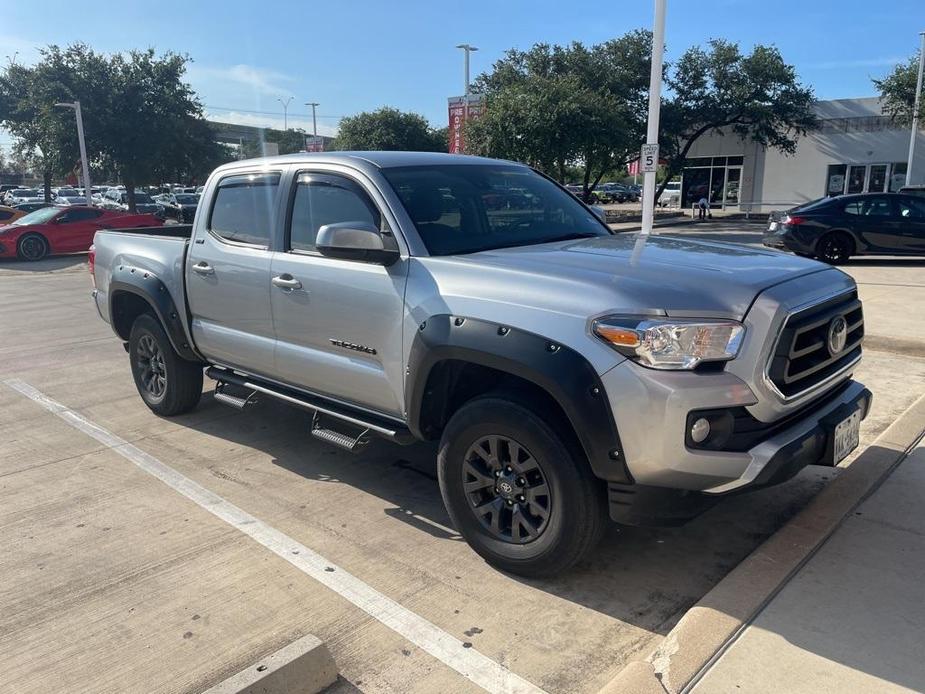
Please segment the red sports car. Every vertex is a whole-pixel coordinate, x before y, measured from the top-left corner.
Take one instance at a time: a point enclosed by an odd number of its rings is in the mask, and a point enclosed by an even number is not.
[[[162,225],[164,221],[152,214],[131,214],[118,210],[109,210],[86,206],[44,207],[20,218],[8,225],[0,227],[0,258],[18,258],[30,261],[40,260],[48,255],[81,252],[87,251],[97,230],[108,228],[136,228]]]

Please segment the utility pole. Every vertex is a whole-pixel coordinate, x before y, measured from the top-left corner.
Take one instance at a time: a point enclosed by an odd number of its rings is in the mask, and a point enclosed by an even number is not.
[[[312,110],[313,134],[317,142],[317,129],[316,112],[316,108],[319,104],[319,102],[306,102],[305,105],[311,106]]]
[[[911,185],[916,140],[919,122],[919,112],[922,106],[921,94],[923,85],[923,72],[925,72],[925,32],[920,32],[921,41],[920,46],[919,66],[914,104],[906,177],[906,185]]]
[[[455,47],[463,50],[465,55],[464,60],[464,95],[468,97],[470,89],[470,53],[478,50],[478,48],[468,44],[460,44]]]
[[[655,13],[654,20],[648,110],[648,122],[646,144],[658,146],[660,103],[664,46],[666,0],[655,0]],[[646,237],[651,233],[653,227],[656,181],[657,171],[644,171],[642,222],[641,236]],[[657,169],[658,155],[655,165]]]
[[[288,123],[287,116],[288,106],[294,97],[290,96],[284,101],[280,98],[276,99],[283,105],[284,113],[284,130],[288,130]]]
[[[86,200],[88,205],[93,206],[91,184],[89,173],[89,168],[82,117],[81,105],[79,101],[73,102],[68,102],[56,103],[55,106],[60,107],[70,108],[75,111],[78,136],[79,149],[81,158],[83,179]]]

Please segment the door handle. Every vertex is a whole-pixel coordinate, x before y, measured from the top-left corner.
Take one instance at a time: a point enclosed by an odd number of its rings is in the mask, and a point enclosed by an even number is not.
[[[208,264],[203,261],[192,266],[192,270],[198,274],[203,275],[209,275],[214,274],[214,269]]]
[[[289,273],[285,273],[282,275],[271,278],[272,284],[285,290],[294,290],[302,288],[302,284],[299,280],[294,278]]]

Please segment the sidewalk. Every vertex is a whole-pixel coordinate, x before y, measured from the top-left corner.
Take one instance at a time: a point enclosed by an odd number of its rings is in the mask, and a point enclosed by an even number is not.
[[[784,692],[792,693],[899,692],[925,691],[925,512],[922,507],[925,496],[925,441],[921,441],[878,490],[857,509],[741,633],[692,688],[698,694]]]

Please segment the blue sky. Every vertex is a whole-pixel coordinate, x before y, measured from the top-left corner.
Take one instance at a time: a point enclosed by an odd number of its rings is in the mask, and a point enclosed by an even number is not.
[[[621,0],[593,3],[498,0],[288,2],[278,1],[211,0],[93,3],[88,13],[83,2],[44,0],[40,3],[6,2],[0,32],[0,60],[35,61],[39,45],[84,41],[100,51],[114,52],[146,47],[188,53],[194,60],[188,76],[212,118],[268,126],[282,126],[281,98],[294,97],[289,108],[289,125],[311,128],[306,101],[319,101],[319,131],[332,135],[341,116],[388,105],[421,113],[437,126],[446,124],[446,97],[462,92],[462,54],[453,46],[466,41],[481,48],[472,57],[472,75],[486,69],[510,47],[526,48],[534,43],[599,42],[636,28],[652,26],[652,0]],[[870,78],[881,76],[917,50],[918,31],[925,30],[925,0],[699,0],[668,0],[667,59],[714,36],[738,41],[745,49],[759,42],[775,44],[822,99],[874,95]],[[7,145],[10,137],[0,133],[0,144]]]

